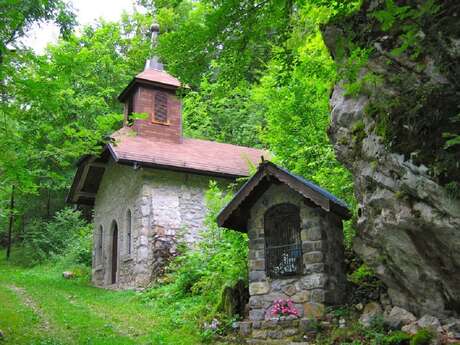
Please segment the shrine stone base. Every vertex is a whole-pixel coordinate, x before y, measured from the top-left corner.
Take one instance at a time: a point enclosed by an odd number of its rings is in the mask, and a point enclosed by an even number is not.
[[[246,344],[251,345],[268,345],[272,344],[283,345],[302,345],[307,344],[306,338],[311,334],[316,332],[315,327],[317,323],[311,319],[301,318],[303,319],[274,319],[258,321],[242,321],[237,323],[236,326],[240,336],[245,339]]]

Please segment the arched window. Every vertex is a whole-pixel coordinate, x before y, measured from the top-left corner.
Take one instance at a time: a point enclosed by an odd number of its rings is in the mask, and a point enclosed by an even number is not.
[[[96,240],[96,265],[98,265],[102,263],[103,243],[103,228],[101,224],[98,229]]]
[[[157,91],[156,93],[155,91],[154,106],[155,111],[154,116],[154,121],[163,123],[167,123],[168,121],[168,116],[167,112],[168,108],[168,96],[165,92]]]
[[[110,280],[112,284],[115,284],[117,280],[118,262],[118,248],[119,250],[118,241],[118,227],[117,223],[114,219],[112,222],[111,232],[112,234],[112,245],[111,266],[111,280]]]
[[[276,205],[267,210],[264,216],[265,252],[266,269],[267,275],[273,278],[286,276],[290,276],[302,273],[302,249],[300,235],[300,221],[299,208],[292,204],[285,203]]]
[[[131,254],[132,240],[132,220],[131,211],[128,209],[126,216],[126,241],[125,246],[126,244],[126,254],[130,255]]]

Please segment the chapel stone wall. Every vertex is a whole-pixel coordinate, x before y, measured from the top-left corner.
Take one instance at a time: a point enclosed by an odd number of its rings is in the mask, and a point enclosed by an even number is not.
[[[210,180],[214,180],[223,186],[229,184],[227,180],[200,175],[169,171],[151,170],[145,170],[141,196],[141,215],[139,231],[146,236],[147,247],[142,249],[147,251],[143,256],[145,260],[145,268],[150,280],[154,279],[163,273],[163,268],[170,257],[177,255],[176,246],[178,240],[184,240],[192,247],[200,238],[200,232],[205,229],[204,222],[207,211],[205,198],[205,194],[209,187]]]
[[[116,288],[144,287],[161,274],[169,259],[178,254],[176,246],[179,239],[183,239],[192,246],[200,237],[200,231],[204,229],[204,221],[206,214],[205,195],[211,179],[223,186],[229,184],[228,180],[193,174],[163,170],[145,169],[136,169],[111,162],[107,168],[98,191],[94,211],[93,268],[92,280],[94,284],[100,286],[111,286],[112,222],[116,220],[118,227],[118,272]],[[129,208],[131,212],[132,247],[130,256],[126,253],[127,223],[126,215]],[[96,259],[98,228],[102,225],[104,230],[102,261],[98,264]]]
[[[138,228],[140,217],[140,209],[139,196],[142,184],[142,175],[141,171],[109,161],[98,191],[95,202],[94,215],[93,250],[92,281],[96,286],[104,286],[111,285],[112,246],[113,224],[115,220],[118,230],[118,269],[117,282],[121,285],[136,285],[137,278],[135,274],[140,265],[137,249],[140,243]],[[131,225],[132,239],[131,254],[128,254],[127,245],[127,211],[131,210]],[[103,233],[101,260],[97,260],[98,250],[98,231],[102,225]]]

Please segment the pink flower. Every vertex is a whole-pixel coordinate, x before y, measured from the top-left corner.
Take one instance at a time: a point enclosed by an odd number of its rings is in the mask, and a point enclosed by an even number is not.
[[[286,300],[278,299],[280,300],[275,300],[271,310],[271,314],[274,316],[279,316],[277,317],[293,315],[297,317],[299,316],[299,312],[298,311],[295,307],[291,299]]]

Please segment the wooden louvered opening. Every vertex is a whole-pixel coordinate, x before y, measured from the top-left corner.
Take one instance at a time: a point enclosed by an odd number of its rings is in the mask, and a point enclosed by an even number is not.
[[[300,234],[300,221],[299,208],[293,204],[283,203],[272,207],[266,211],[264,218],[265,248],[265,256],[266,272],[269,277],[276,278],[297,275],[302,273],[302,250]]]
[[[155,122],[166,123],[168,122],[167,106],[168,98],[166,93],[159,91],[155,93],[154,108],[155,108],[154,119]]]

